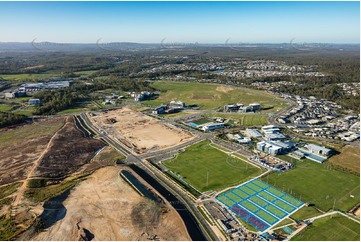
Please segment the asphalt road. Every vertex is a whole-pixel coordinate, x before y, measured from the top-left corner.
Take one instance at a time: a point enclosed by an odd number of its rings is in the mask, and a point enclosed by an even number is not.
[[[129,148],[123,144],[115,141],[108,136],[105,132],[102,132],[95,127],[93,125],[86,114],[82,113],[80,116],[86,126],[90,129],[97,134],[97,138],[102,139],[107,143],[122,153],[127,157],[127,162],[137,163],[140,166],[150,175],[161,183],[166,185],[170,190],[174,192],[177,197],[183,201],[190,211],[198,221],[197,221],[201,226],[202,230],[204,231],[204,227],[217,241],[219,239],[210,227],[207,222],[196,208],[196,204],[176,185],[162,174],[162,175],[156,174],[161,171],[154,170],[147,164],[142,160],[147,158],[162,155],[167,152],[177,151],[178,150],[186,147],[192,144],[200,141],[210,136],[210,134],[202,134],[201,138],[199,136],[191,140],[176,146],[166,149],[160,151],[156,151],[145,154],[140,155],[136,154]],[[212,240],[210,236],[206,232],[203,232],[208,240]]]

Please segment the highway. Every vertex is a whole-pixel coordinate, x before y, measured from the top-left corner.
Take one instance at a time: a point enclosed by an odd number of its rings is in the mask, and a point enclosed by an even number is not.
[[[118,142],[109,137],[106,132],[103,132],[93,125],[86,114],[87,113],[82,113],[77,117],[84,126],[87,126],[82,128],[90,130],[96,134],[96,138],[100,139],[107,143],[123,154],[127,157],[126,161],[130,163],[136,163],[145,171],[151,176],[166,187],[179,199],[182,201],[189,211],[194,217],[202,230],[205,237],[209,240],[219,240],[215,233],[203,216],[198,210],[195,203],[194,204],[195,199],[192,195],[166,176],[166,175],[153,166],[144,159],[160,155],[163,155],[167,152],[177,151],[202,140],[212,135],[208,134],[204,134],[200,132],[202,135],[201,137],[197,136],[193,139],[178,145],[170,148],[139,155],[134,152],[128,147],[120,142]]]

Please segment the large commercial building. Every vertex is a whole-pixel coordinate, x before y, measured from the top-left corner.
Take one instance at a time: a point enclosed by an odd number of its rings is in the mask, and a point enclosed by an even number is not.
[[[262,136],[260,132],[256,129],[251,129],[247,128],[246,130],[246,134],[250,137],[255,138],[262,138]]]
[[[209,122],[211,123],[206,123],[201,125],[201,130],[206,131],[204,132],[208,131],[212,131],[212,130],[224,128],[224,123],[217,123]]]
[[[53,82],[37,83],[25,83],[21,85],[23,90],[26,92],[33,92],[38,91],[42,89],[56,89],[67,88],[71,85],[71,81],[51,81]]]
[[[281,154],[283,150],[283,148],[282,147],[272,143],[264,141],[262,141],[257,143],[257,148],[258,150],[268,154],[273,155]]]
[[[242,104],[231,104],[229,105],[225,105],[224,107],[224,111],[227,112],[237,112],[241,109],[239,108],[243,108],[245,106]]]
[[[176,109],[180,110],[184,109],[185,105],[182,101],[174,101],[174,100],[170,102],[168,106],[168,107],[172,109]]]
[[[224,109],[225,112],[242,112],[240,113],[253,112],[259,110],[261,110],[261,105],[257,103],[253,103],[247,106],[242,105],[244,104],[235,104],[225,105],[223,109]]]
[[[290,142],[286,142],[276,141],[272,142],[262,141],[257,143],[257,149],[265,153],[272,155],[282,154],[282,153],[290,151],[293,147],[294,149],[294,144]]]
[[[313,144],[308,144],[304,147],[307,148],[311,153],[327,157],[331,155],[332,151],[331,149],[326,148],[326,147]]]

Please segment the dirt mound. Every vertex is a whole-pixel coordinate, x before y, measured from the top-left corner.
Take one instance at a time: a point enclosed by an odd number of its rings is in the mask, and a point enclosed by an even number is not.
[[[50,227],[29,239],[30,240],[130,240],[191,240],[181,219],[176,211],[169,205],[161,205],[147,198],[141,196],[128,185],[119,175],[119,167],[106,167],[97,171],[71,191],[69,195],[63,203],[66,210],[65,217],[58,221]]]

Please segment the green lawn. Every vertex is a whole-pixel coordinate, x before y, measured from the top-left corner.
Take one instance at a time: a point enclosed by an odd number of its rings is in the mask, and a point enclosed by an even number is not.
[[[29,116],[33,115],[34,110],[35,112],[36,107],[34,106],[29,106],[19,109],[16,110],[12,112],[14,113],[24,115]]]
[[[287,218],[284,219],[280,222],[273,226],[272,228],[276,228],[287,225],[292,224],[293,222],[291,219]]]
[[[330,216],[318,219],[314,221],[314,223],[307,227],[297,235],[290,240],[299,241],[360,241],[360,224],[353,221],[341,215],[336,215]]]
[[[257,175],[261,174],[262,170],[251,165],[239,159],[229,157],[227,154],[209,146],[210,142],[208,141],[203,141],[187,148],[186,151],[180,154],[176,158],[163,162],[167,167],[174,172],[178,173],[186,181],[201,191],[213,190],[217,190],[241,183]],[[208,186],[207,183],[207,173],[208,175]]]
[[[188,105],[199,105],[201,109],[205,110],[210,109],[215,109],[223,106],[227,104],[240,103],[247,105],[251,103],[259,103],[264,107],[274,107],[266,111],[268,112],[277,111],[287,106],[286,102],[274,95],[261,91],[246,88],[226,87],[218,85],[202,83],[180,82],[166,82],[160,81],[152,84],[153,87],[161,91],[159,98],[144,102],[145,105],[150,105],[155,106],[163,103],[167,103],[173,100],[180,100],[184,102]]]
[[[314,217],[320,215],[321,215],[321,211],[320,213],[315,207],[307,207],[305,206],[303,207],[290,216],[292,218],[295,220],[303,220]]]
[[[206,118],[202,119],[192,122],[198,125],[200,125],[210,122],[212,122],[212,120]]]
[[[264,125],[268,124],[268,118],[269,116],[265,114],[235,114],[221,113],[218,113],[214,114],[206,114],[206,116],[215,117],[220,117],[233,120],[238,121],[238,124],[236,125],[243,126],[257,126]]]
[[[346,212],[360,201],[360,181],[358,176],[346,173],[341,171],[328,168],[326,164],[319,164],[312,161],[305,160],[301,162],[296,162],[296,167],[290,171],[279,173],[272,173],[271,175],[263,177],[262,180],[266,181],[270,184],[289,193],[302,201],[310,204],[314,204],[323,211],[327,211],[332,208],[336,198],[335,208]]]
[[[13,105],[7,104],[0,104],[0,111],[2,112],[6,112],[10,111],[15,107]]]

